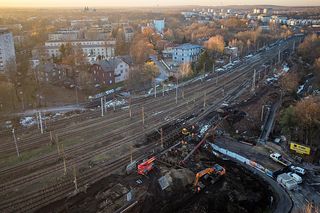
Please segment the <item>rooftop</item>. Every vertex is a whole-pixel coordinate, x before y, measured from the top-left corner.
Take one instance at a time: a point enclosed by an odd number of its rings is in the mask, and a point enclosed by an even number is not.
[[[9,33],[9,32],[8,28],[0,28],[0,34],[4,34]]]
[[[180,45],[176,47],[173,48],[178,49],[186,49],[199,48],[203,48],[199,45],[192,44],[188,43],[186,43],[181,45]]]

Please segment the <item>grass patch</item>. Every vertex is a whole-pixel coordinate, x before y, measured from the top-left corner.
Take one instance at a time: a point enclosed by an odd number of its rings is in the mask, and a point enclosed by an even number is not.
[[[8,156],[7,158],[3,159],[0,160],[0,165],[3,166],[12,166],[20,162],[26,161],[37,157],[43,155],[44,155],[56,150],[55,146],[47,146],[43,147],[26,151],[20,153],[20,157],[18,157],[15,155]]]

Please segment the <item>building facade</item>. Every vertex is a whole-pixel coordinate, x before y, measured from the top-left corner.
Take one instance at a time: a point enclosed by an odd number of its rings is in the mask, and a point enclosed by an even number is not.
[[[102,40],[78,40],[74,41],[51,41],[45,42],[45,48],[48,55],[48,56],[52,57],[52,56],[56,57],[60,56],[61,52],[59,50],[61,46],[61,45],[65,45],[69,43],[74,47],[80,47],[85,55],[88,56],[96,57],[100,56],[105,58],[112,57],[114,56],[115,50],[115,45],[116,41],[114,40],[110,40],[106,41]]]
[[[14,42],[13,37],[11,32],[10,32],[6,29],[0,29],[0,72],[4,72],[8,63],[13,60],[14,64],[16,59],[15,53]]]
[[[154,20],[154,21],[153,25],[154,23],[154,27],[156,31],[156,32],[161,33],[163,33],[165,26],[165,21],[164,19],[162,20]]]
[[[130,42],[131,42],[134,36],[134,32],[132,27],[124,27],[124,32],[125,42],[129,43]]]
[[[93,64],[90,69],[91,70],[92,78],[95,84],[106,85],[113,85],[111,84],[122,82],[128,79],[131,65],[132,65],[132,60],[130,56],[117,56],[119,57],[115,57],[105,60],[99,61]]]
[[[194,62],[197,60],[201,52],[202,48],[200,45],[196,45],[188,43],[185,43],[172,49],[172,59],[174,63],[178,64]]]
[[[53,33],[49,33],[48,36],[49,41],[67,41],[76,40],[80,38],[80,32],[81,31],[77,30],[61,29],[63,30],[59,30]]]

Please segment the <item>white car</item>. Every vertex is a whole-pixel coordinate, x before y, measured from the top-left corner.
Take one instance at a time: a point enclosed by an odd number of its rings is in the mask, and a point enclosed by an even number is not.
[[[302,179],[299,175],[292,172],[289,172],[288,175],[294,179],[298,184],[301,184],[302,183]]]
[[[304,175],[306,173],[305,169],[304,169],[300,167],[294,166],[290,166],[291,171],[292,171],[299,174]]]

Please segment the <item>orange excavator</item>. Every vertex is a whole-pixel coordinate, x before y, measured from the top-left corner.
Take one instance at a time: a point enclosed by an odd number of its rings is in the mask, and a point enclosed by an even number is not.
[[[200,192],[202,188],[206,187],[199,181],[202,177],[203,177],[207,175],[212,175],[212,174],[220,176],[226,175],[224,174],[226,173],[225,168],[224,168],[218,164],[215,164],[213,167],[207,168],[197,173],[195,178],[194,187],[194,188],[196,192]]]
[[[143,175],[145,175],[149,173],[154,167],[154,162],[156,159],[156,157],[154,156],[149,159],[145,161],[138,165],[138,174]]]

